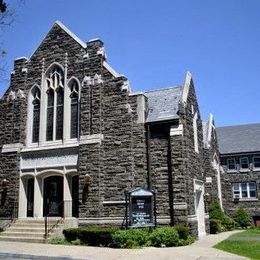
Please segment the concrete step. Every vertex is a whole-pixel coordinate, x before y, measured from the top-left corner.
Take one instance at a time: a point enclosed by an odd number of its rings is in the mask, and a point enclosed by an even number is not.
[[[43,227],[31,228],[33,227],[26,227],[22,226],[24,227],[11,226],[12,227],[8,228],[8,231],[13,232],[30,232],[39,233],[43,233],[45,232],[45,228]]]
[[[44,233],[40,233],[26,232],[13,232],[8,231],[1,233],[0,237],[9,237],[30,238],[44,238]]]
[[[37,243],[45,243],[45,239],[36,238],[30,237],[31,238],[19,237],[15,237],[15,236],[13,237],[9,236],[11,237],[6,237],[0,236],[0,241],[11,241],[22,242]]]
[[[41,243],[45,242],[44,236],[45,232],[45,223],[43,218],[39,219],[35,219],[31,218],[33,219],[20,219],[11,224],[11,226],[7,228],[4,232],[0,233],[0,241],[9,241],[32,242]],[[48,237],[49,237],[59,230],[62,226],[62,220],[59,218],[52,218],[48,220],[48,228],[49,232]]]

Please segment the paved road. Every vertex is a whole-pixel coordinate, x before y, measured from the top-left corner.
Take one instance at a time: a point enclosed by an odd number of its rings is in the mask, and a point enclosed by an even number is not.
[[[226,232],[216,235],[210,235],[206,236],[189,246],[173,248],[152,248],[154,247],[139,249],[121,249],[103,248],[79,246],[67,246],[43,244],[38,244],[15,242],[8,242],[0,241],[0,259],[41,259],[45,260],[53,259],[66,260],[73,259],[96,260],[136,260],[140,259],[145,260],[217,260],[240,260],[248,258],[241,257],[228,253],[212,248],[213,245],[225,239],[234,232]]]

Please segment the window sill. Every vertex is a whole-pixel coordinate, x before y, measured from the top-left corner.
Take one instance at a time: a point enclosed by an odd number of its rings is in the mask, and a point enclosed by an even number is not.
[[[227,173],[237,173],[239,171],[235,170],[227,170]]]
[[[254,173],[255,172],[260,171],[260,168],[253,168]]]
[[[250,169],[240,169],[239,172],[241,173],[245,173],[250,172]]]
[[[29,146],[22,149],[21,152],[27,152],[36,151],[47,150],[60,149],[69,148],[78,147],[79,145],[79,143],[77,139],[74,140],[70,142],[64,144],[60,142],[49,142],[42,145],[34,146]]]
[[[258,198],[244,198],[234,199],[233,197],[233,201],[244,202],[251,202],[258,201]]]

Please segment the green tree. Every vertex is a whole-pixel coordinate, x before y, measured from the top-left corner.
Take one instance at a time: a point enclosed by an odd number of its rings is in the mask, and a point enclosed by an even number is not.
[[[250,225],[250,217],[246,210],[242,207],[238,208],[235,214],[234,219],[241,228],[248,228],[246,227]]]

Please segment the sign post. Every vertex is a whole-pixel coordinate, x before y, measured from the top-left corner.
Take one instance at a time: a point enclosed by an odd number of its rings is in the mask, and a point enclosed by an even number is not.
[[[129,227],[131,228],[146,227],[154,227],[155,225],[155,206],[154,193],[148,190],[147,190],[139,188],[135,189],[128,192],[129,208]],[[126,224],[127,228],[128,224]]]

